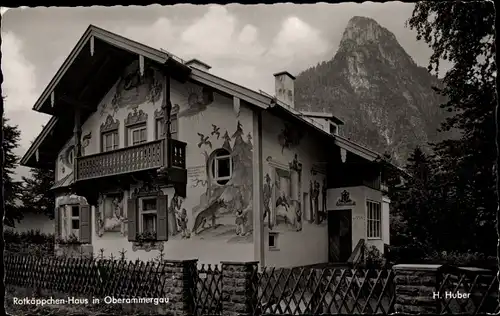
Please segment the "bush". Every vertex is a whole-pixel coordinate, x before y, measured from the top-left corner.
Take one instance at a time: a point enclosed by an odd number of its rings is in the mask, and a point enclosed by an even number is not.
[[[434,251],[427,255],[424,260],[440,264],[447,264],[455,266],[476,267],[488,269],[497,270],[497,261],[495,257],[491,256],[487,256],[481,253],[475,252],[470,252],[463,253],[454,251],[450,252],[442,251],[443,252]]]
[[[24,253],[38,255],[54,255],[54,234],[46,234],[42,233],[38,230],[32,230],[25,232],[20,233],[15,231],[9,230],[4,231],[5,251],[19,253]]]

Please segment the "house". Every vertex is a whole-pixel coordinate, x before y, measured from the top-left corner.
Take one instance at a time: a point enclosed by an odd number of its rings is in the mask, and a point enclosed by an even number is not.
[[[389,211],[381,190],[382,176],[387,165],[378,154],[343,137],[338,132],[344,122],[334,117],[296,111],[294,104],[294,77],[286,72],[275,74],[276,97],[256,92],[212,75],[209,66],[197,60],[185,62],[164,51],[151,48],[94,26],[90,26],[36,102],[32,109],[53,116],[22,159],[21,164],[30,167],[55,169],[56,183],[53,188],[56,195],[56,229],[61,250],[76,242],[81,251],[117,256],[122,252],[129,259],[152,259],[161,251],[170,259],[187,259],[198,258],[200,262],[215,263],[222,261],[256,261],[269,266],[292,266],[331,262],[345,262],[361,239],[382,250],[389,241]]]

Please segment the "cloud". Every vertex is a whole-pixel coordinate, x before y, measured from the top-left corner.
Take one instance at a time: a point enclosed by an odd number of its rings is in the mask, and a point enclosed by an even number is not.
[[[285,19],[280,30],[274,39],[270,53],[278,58],[282,58],[286,59],[288,63],[295,62],[304,58],[311,59],[311,57],[320,56],[324,54],[328,50],[329,46],[321,37],[320,32],[309,25],[300,19],[294,16]]]
[[[42,124],[45,124],[48,120],[47,116],[36,112],[31,109],[39,94],[36,85],[35,67],[23,56],[23,43],[14,33],[8,32],[2,32],[2,69],[4,77],[4,81],[2,85],[2,91],[5,97],[5,114],[11,125],[17,125],[21,133],[20,147],[14,152],[19,156],[23,155],[29,147],[33,139],[40,133]],[[25,172],[20,171],[25,176]]]
[[[241,23],[225,6],[211,5],[203,16],[189,22],[184,22],[173,21],[163,17],[148,25],[134,26],[128,26],[114,29],[115,32],[156,48],[162,48],[185,60],[197,58],[212,66],[211,72],[226,79],[256,90],[261,89],[271,93],[274,89],[274,80],[272,73],[282,70],[290,70],[297,71],[302,70],[319,61],[318,57],[326,52],[329,48],[328,44],[321,36],[319,31],[295,16],[288,17],[283,22],[280,29],[267,45],[262,37],[264,30],[260,29],[254,25]]]

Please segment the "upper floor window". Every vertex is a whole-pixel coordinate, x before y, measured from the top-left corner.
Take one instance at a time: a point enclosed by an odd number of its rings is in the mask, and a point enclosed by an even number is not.
[[[143,143],[147,141],[147,128],[145,124],[141,124],[143,125],[131,127],[127,130],[129,130],[128,140],[129,138],[129,144],[127,145],[131,146]]]
[[[147,121],[148,115],[142,110],[134,109],[133,112],[129,113],[125,121],[126,135],[125,133],[126,140],[126,144],[129,146],[137,145],[142,143],[147,142]]]
[[[367,200],[366,204],[367,210],[367,238],[372,239],[378,239],[382,238],[381,225],[381,216],[382,218],[381,209],[381,203]]]
[[[213,158],[211,164],[212,178],[216,183],[220,185],[224,185],[228,183],[232,176],[233,168],[233,163],[231,153],[227,150],[222,148],[216,150],[213,155]]]
[[[101,134],[101,152],[104,152],[119,149],[119,121],[114,119],[111,115],[108,115],[105,122],[101,124],[100,130]]]
[[[113,131],[107,132],[102,134],[102,151],[105,152],[118,149],[118,130]]]

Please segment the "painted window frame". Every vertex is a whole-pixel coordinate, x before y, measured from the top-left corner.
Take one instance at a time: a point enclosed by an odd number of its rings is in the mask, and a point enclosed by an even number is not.
[[[271,251],[275,251],[279,250],[279,232],[268,232],[268,249]],[[272,237],[273,240],[274,238],[274,245],[271,245],[270,241]]]
[[[145,123],[139,123],[141,124],[136,124],[127,127],[127,145],[128,147],[135,146],[145,143],[148,141],[147,132],[148,134],[147,124]],[[138,142],[134,144],[133,133],[136,131],[141,131],[144,129],[144,133],[145,137]],[[141,135],[143,134],[140,132],[140,136]]]
[[[114,130],[107,131],[101,133],[101,152],[107,152],[111,151],[116,150],[119,148],[119,135],[118,128]],[[112,146],[107,146],[107,142],[106,140],[108,135],[111,135],[112,142]]]
[[[276,197],[277,193],[277,189],[276,184],[278,171],[279,172],[287,173],[289,177],[289,190],[291,193],[291,170],[289,165],[280,162],[275,160],[268,156],[267,160],[268,164],[272,188],[271,189],[271,198],[270,214],[269,214],[272,226],[276,225],[276,217],[277,213],[276,208],[276,203],[277,199]]]
[[[211,181],[218,185],[224,185],[228,183],[233,176],[234,169],[233,171],[234,166],[232,153],[228,150],[224,148],[219,148],[214,151],[212,158],[210,162],[210,167]],[[229,176],[218,176],[219,168],[219,161],[229,159]],[[224,152],[223,156],[218,154]]]
[[[138,208],[138,222],[139,226],[137,231],[140,233],[144,233],[144,226],[143,228],[144,220],[144,215],[153,214],[155,215],[155,219],[153,223],[154,228],[154,232],[156,235],[157,231],[158,207],[157,196],[151,196],[147,197],[141,197],[137,199],[139,203]],[[144,201],[149,201],[147,200],[151,200],[155,201],[155,209],[153,210],[144,210]]]
[[[381,240],[383,235],[382,230],[382,203],[378,201],[370,200],[366,200],[366,224],[367,240]]]
[[[100,143],[100,152],[104,152],[111,151],[119,149],[120,140],[119,139],[119,128],[120,124],[119,120],[115,120],[112,115],[108,115],[105,121],[101,124],[100,129],[99,141]],[[110,146],[106,146],[106,142],[104,141],[105,137],[110,134],[113,134],[112,139],[112,145],[110,150],[104,150]]]

